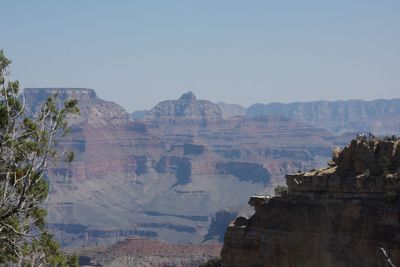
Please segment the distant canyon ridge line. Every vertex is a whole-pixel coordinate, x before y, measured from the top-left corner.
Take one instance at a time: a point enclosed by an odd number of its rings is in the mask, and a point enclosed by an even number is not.
[[[253,117],[271,115],[279,115],[301,122],[341,133],[363,131],[370,131],[381,135],[398,133],[400,128],[395,124],[396,120],[385,121],[392,116],[399,116],[400,112],[400,98],[395,98],[391,99],[378,99],[369,101],[356,99],[331,101],[322,100],[318,101],[283,103],[276,102],[264,104],[260,103],[252,104],[247,108],[237,104],[230,104],[222,102],[216,103],[227,116],[242,116]],[[132,119],[141,119],[153,111],[150,110],[139,110],[131,113],[130,115]],[[186,94],[194,95],[191,91]]]
[[[330,157],[332,147],[346,145],[356,132],[372,132],[376,134],[398,134],[400,130],[400,99],[368,101],[357,100],[329,102],[322,101],[305,103],[254,105],[244,110],[236,105],[216,104],[206,100],[199,100],[190,92],[182,95],[179,99],[162,101],[149,111],[131,114],[115,103],[101,99],[90,89],[58,88],[26,88],[24,92],[28,112],[33,113],[48,96],[57,92],[61,99],[78,98],[81,115],[73,119],[71,126],[71,134],[57,143],[61,150],[67,147],[75,151],[76,160],[70,164],[62,163],[48,171],[50,187],[48,226],[65,247],[86,245],[107,244],[132,236],[158,239],[176,243],[221,241],[228,222],[239,214],[249,213],[247,202],[252,194],[272,193],[275,186],[283,183],[285,174],[323,166]]]

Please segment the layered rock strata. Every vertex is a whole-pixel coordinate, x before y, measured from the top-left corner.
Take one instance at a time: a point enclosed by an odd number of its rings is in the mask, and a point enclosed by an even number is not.
[[[210,259],[218,257],[221,250],[221,243],[211,243],[198,245],[194,244],[173,244],[159,241],[134,238],[129,238],[113,245],[107,248],[99,247],[90,247],[79,249],[69,250],[68,252],[71,254],[79,255],[81,266],[94,266],[117,267],[123,266],[126,267],[166,267],[170,266],[179,267],[196,267]]]
[[[282,115],[297,121],[313,125],[341,133],[350,132],[370,131],[377,134],[400,133],[400,99],[379,99],[371,101],[356,100],[340,101],[325,101],[297,102],[285,104],[284,103],[252,104],[246,111],[246,115],[251,117],[263,115]]]
[[[400,142],[395,137],[382,140],[362,138],[356,140],[342,150],[336,149],[327,168],[285,176],[289,190],[281,190],[282,195],[274,197],[264,196],[255,196],[250,199],[249,204],[255,208],[255,214],[249,218],[239,217],[229,225],[225,237],[222,253],[223,267],[248,267],[323,266],[331,267],[360,266],[400,266],[400,203],[398,196],[400,189]]]
[[[281,116],[268,116],[253,118],[227,116],[217,104],[196,98],[193,93],[186,93],[178,99],[163,101],[150,110],[141,120],[131,120],[128,113],[117,104],[100,99],[92,89],[56,88],[31,88],[25,90],[26,107],[33,114],[48,97],[56,92],[61,99],[77,98],[81,112],[80,116],[73,118],[70,134],[57,143],[60,150],[71,149],[75,152],[75,160],[71,163],[60,162],[57,166],[50,165],[48,176],[50,187],[48,226],[63,246],[109,244],[131,236],[159,239],[177,243],[196,242],[213,239],[221,239],[225,229],[219,225],[229,220],[217,213],[222,210],[239,211],[252,194],[271,190],[275,184],[281,183],[286,172],[318,166],[322,160],[326,161],[333,144],[333,133],[290,120]]]

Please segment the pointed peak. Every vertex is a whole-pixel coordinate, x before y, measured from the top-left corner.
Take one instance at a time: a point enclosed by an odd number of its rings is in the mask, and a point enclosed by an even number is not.
[[[193,92],[190,91],[182,95],[179,99],[179,100],[188,101],[196,101],[197,99]]]

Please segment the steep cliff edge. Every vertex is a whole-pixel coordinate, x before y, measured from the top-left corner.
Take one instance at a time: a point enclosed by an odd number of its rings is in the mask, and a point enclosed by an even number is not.
[[[398,196],[400,189],[400,141],[390,137],[383,140],[360,138],[341,150],[334,150],[332,160],[327,168],[305,173],[300,173],[285,176],[289,190],[276,197],[256,196],[250,199],[249,204],[255,207],[255,214],[249,218],[239,217],[229,225],[226,233],[222,252],[223,266],[228,267],[292,266],[296,267],[331,266],[339,267],[350,266],[400,266],[400,202]]]

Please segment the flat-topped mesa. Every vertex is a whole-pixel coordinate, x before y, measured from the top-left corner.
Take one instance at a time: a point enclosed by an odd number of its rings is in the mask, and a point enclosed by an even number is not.
[[[98,98],[95,91],[96,90],[84,88],[24,88],[24,94],[27,99],[34,99],[40,101],[46,100],[50,96],[56,94],[63,100],[69,98],[75,98],[81,100],[81,101],[86,100],[92,100]]]
[[[84,88],[24,88],[23,95],[25,99],[27,113],[36,113],[40,107],[42,103],[46,101],[50,96],[57,95],[61,102],[63,102],[68,99],[77,99],[81,115],[74,117],[73,122],[88,120],[90,124],[101,122],[108,120],[112,120],[115,122],[124,122],[128,120],[129,114],[120,106],[112,102],[103,100],[97,96],[95,90]]]
[[[286,180],[290,194],[305,193],[354,193],[358,194],[373,193],[384,193],[400,187],[400,140],[395,137],[390,138],[378,139],[359,138],[356,140],[352,140],[350,144],[343,149],[335,148],[332,154],[332,161],[328,162],[329,167],[304,173],[290,174],[286,176]]]

